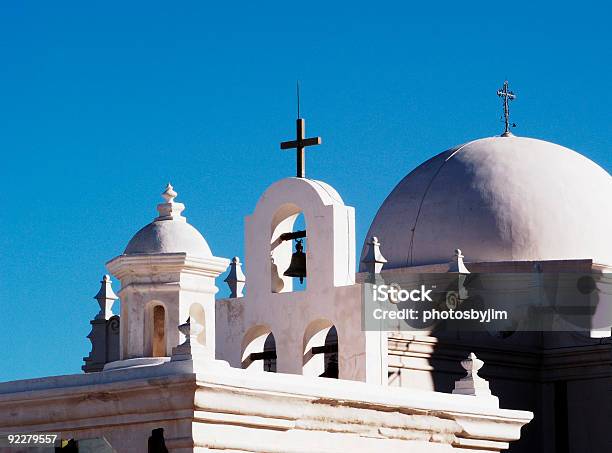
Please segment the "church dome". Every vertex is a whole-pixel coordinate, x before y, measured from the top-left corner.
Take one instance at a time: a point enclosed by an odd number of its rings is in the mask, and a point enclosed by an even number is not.
[[[126,255],[172,253],[186,253],[200,257],[211,257],[212,253],[205,239],[198,230],[186,222],[186,218],[180,214],[184,209],[184,204],[175,202],[174,198],[178,195],[169,183],[163,195],[166,201],[157,206],[160,215],[155,220],[138,231],[129,242],[123,254]]]
[[[479,139],[445,151],[431,158],[409,173],[391,192],[378,211],[371,225],[366,239],[375,236],[380,240],[382,253],[387,260],[386,269],[448,262],[455,249],[462,249],[467,261],[511,261],[589,259],[599,263],[612,264],[612,211],[609,206],[612,195],[612,179],[608,172],[579,153],[552,143],[530,138],[510,136]],[[367,244],[363,245],[362,259],[367,251]]]

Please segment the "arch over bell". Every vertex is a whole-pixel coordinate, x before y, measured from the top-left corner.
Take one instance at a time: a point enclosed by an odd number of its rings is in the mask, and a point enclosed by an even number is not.
[[[302,240],[298,239],[296,242],[296,251],[292,255],[289,267],[282,275],[290,277],[295,277],[299,278],[301,284],[302,283],[307,274],[306,269],[306,256],[303,251]]]

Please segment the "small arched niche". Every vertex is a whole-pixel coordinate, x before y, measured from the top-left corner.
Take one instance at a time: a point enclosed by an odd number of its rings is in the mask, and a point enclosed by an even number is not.
[[[207,346],[207,342],[206,337],[207,333],[206,330],[206,326],[205,311],[202,305],[198,303],[193,303],[189,308],[189,317],[192,323],[196,323],[204,327],[204,329],[198,335],[196,339],[198,342],[204,346]]]
[[[304,376],[313,376],[333,378],[339,378],[338,341],[338,336],[336,328],[331,321],[324,319],[320,319],[310,323],[305,332],[304,337],[303,372]]]
[[[271,225],[271,242],[270,246],[271,266],[271,291],[276,293],[298,291],[305,290],[307,285],[306,275],[301,282],[299,278],[283,275],[289,268],[291,264],[293,254],[297,251],[298,245],[298,240],[303,253],[307,255],[306,219],[298,206],[290,203],[281,206],[273,217]],[[287,239],[287,235],[293,236]]]
[[[167,356],[167,315],[165,307],[161,302],[154,301],[148,304],[146,311],[145,324],[144,333],[145,331],[145,355],[152,357],[163,357]]]
[[[249,329],[242,342],[242,353],[241,360],[242,368],[257,371],[276,372],[277,366],[276,342],[273,334],[267,326],[260,325]]]

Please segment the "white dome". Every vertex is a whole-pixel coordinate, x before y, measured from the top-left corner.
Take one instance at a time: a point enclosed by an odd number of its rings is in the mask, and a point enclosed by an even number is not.
[[[201,257],[211,257],[212,253],[206,241],[199,231],[188,223],[174,220],[161,220],[150,223],[137,232],[129,242],[124,252],[129,255],[138,254],[176,253],[180,252],[187,253]]]
[[[198,230],[186,222],[186,218],[180,214],[184,209],[184,204],[175,202],[174,199],[177,195],[170,183],[162,195],[167,201],[156,206],[160,214],[155,220],[138,231],[129,242],[123,255],[172,253],[185,253],[200,257],[212,257],[212,253],[205,239]]]
[[[579,153],[555,144],[535,139],[511,136],[479,139],[441,153],[416,168],[397,185],[378,210],[367,237],[378,236],[382,253],[387,260],[385,269],[448,262],[457,248],[462,250],[467,261],[509,261],[589,259],[599,263],[612,264],[612,211],[609,207],[612,196],[612,179],[606,171]],[[368,247],[364,244],[362,259]]]

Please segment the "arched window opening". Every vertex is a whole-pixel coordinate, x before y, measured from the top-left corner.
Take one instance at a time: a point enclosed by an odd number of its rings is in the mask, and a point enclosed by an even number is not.
[[[166,355],[165,321],[165,308],[161,305],[156,305],[153,309],[153,326],[152,349],[152,357],[165,357]]]
[[[271,255],[271,292],[288,292],[305,290],[307,285],[307,235],[305,218],[297,206],[290,204],[282,206],[274,217],[272,224]]]
[[[339,378],[338,336],[337,331],[334,325],[329,320],[321,319],[311,323],[307,328],[304,337],[304,349],[303,374],[309,376],[313,376],[333,378]]]
[[[276,352],[276,346],[274,337],[272,333],[267,335],[264,343],[263,352],[254,352],[250,354],[250,358],[252,362],[263,360],[263,370],[269,372],[276,372],[276,361],[277,357]]]
[[[324,360],[323,359],[324,371],[318,376],[338,379],[339,374],[338,361],[338,340],[336,328],[332,326],[326,335],[324,345],[320,347],[313,347],[313,354],[323,354]]]
[[[307,270],[306,263],[307,243],[306,228],[303,214],[300,213],[296,219],[293,228],[294,232],[289,234],[293,240],[293,250],[289,266],[282,275],[292,278],[292,285],[293,291],[302,291],[306,289],[306,284]]]
[[[242,367],[246,369],[273,372],[277,372],[277,358],[275,337],[272,332],[261,326],[250,329],[245,338],[245,344],[243,348],[242,361]]]

